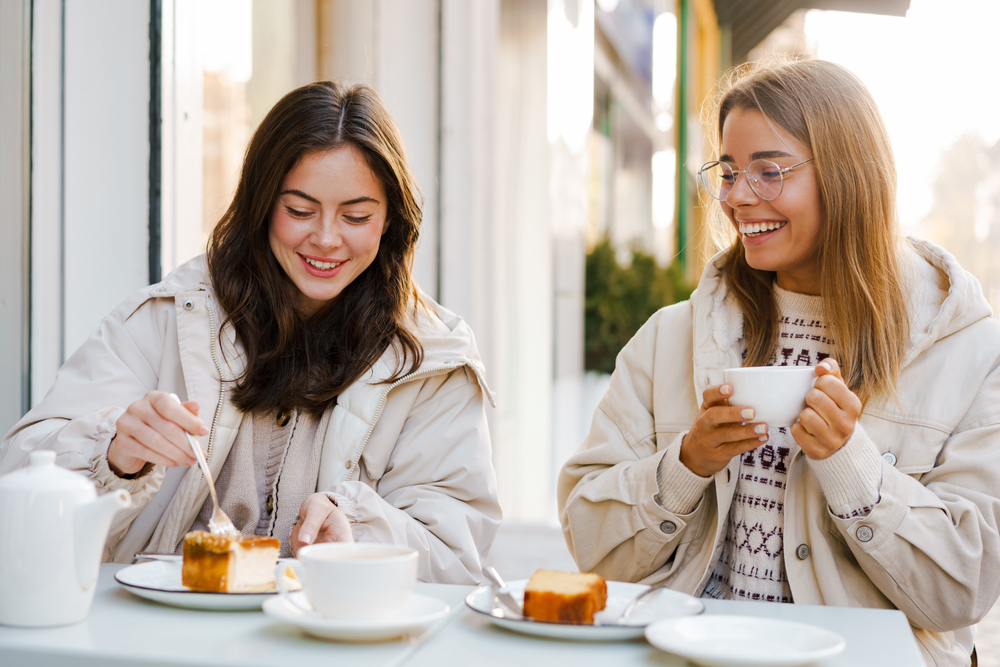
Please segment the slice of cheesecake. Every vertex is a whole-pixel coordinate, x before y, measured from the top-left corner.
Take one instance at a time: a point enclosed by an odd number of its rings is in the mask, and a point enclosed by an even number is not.
[[[281,543],[275,538],[263,536],[245,536],[216,535],[203,531],[192,531],[185,536],[183,551],[182,584],[194,590],[203,591],[236,593],[269,591],[275,589],[274,570]]]

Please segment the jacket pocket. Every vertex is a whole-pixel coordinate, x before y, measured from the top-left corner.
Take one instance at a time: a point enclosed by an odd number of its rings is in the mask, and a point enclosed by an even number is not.
[[[862,416],[861,424],[884,459],[898,471],[918,478],[933,468],[949,435],[941,430],[932,426],[866,414]]]

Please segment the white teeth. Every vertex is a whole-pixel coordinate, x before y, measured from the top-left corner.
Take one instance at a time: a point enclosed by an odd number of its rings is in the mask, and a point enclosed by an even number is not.
[[[337,267],[344,262],[323,262],[315,260],[309,258],[305,258],[306,262],[320,270],[328,270]]]
[[[784,226],[787,222],[763,222],[761,223],[740,223],[739,228],[740,234],[749,236],[764,233],[778,229]]]

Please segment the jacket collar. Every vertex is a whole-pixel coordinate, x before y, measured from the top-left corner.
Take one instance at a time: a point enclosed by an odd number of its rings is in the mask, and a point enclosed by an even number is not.
[[[993,311],[983,294],[981,286],[977,279],[962,268],[948,251],[930,242],[916,239],[909,239],[908,267],[912,283],[911,322],[911,334],[904,367],[910,363],[922,352],[938,341],[992,315]]]

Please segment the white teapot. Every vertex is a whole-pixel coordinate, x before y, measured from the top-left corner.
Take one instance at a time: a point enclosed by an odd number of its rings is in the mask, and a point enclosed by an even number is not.
[[[118,510],[131,506],[130,496],[122,489],[98,497],[94,484],[83,476],[55,465],[55,451],[35,451],[30,454],[30,466],[0,477],[0,624],[29,627],[66,625],[83,621],[94,597],[101,556],[113,517]]]

